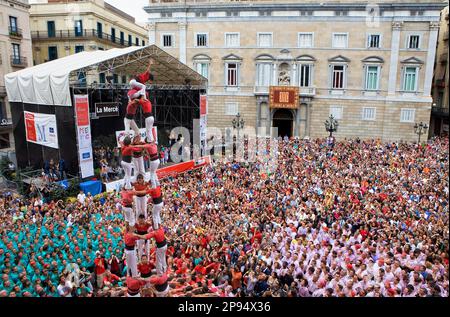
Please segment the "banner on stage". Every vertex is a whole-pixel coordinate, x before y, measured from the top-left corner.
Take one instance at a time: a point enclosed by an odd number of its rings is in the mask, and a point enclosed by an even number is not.
[[[119,109],[120,103],[118,102],[102,102],[100,103],[95,103],[95,110],[96,116],[101,118],[106,117],[114,117],[119,116]]]
[[[205,115],[207,115],[208,111],[208,108],[207,95],[200,95],[200,116]]]
[[[119,130],[121,131],[116,131],[116,141],[117,147],[120,147],[120,141],[122,141],[125,136],[125,130]],[[141,137],[141,140],[145,140],[145,139],[147,135],[146,130],[145,128],[140,128],[142,129],[139,129]],[[156,137],[156,142],[158,142],[158,139],[157,128],[155,125],[153,128],[153,133]],[[130,135],[132,139],[134,136],[134,131],[132,130],[130,130]]]
[[[163,179],[171,176],[174,177],[181,173],[187,172],[195,169],[200,168],[211,163],[211,156],[203,156],[205,157],[200,157],[197,161],[191,160],[187,162],[184,162],[164,167],[157,170],[156,173],[159,179]],[[123,186],[124,180],[122,179],[113,182],[105,183],[106,191],[112,191],[114,190],[119,191],[122,186]],[[149,173],[146,173],[145,179],[149,179],[150,177]]]
[[[56,116],[51,114],[34,113],[32,112],[24,111],[26,137],[26,141],[34,143],[41,145],[57,149],[59,148],[58,140],[57,127]]]
[[[79,164],[82,178],[94,176],[93,156],[92,143],[92,139],[90,123],[89,112],[89,104],[88,95],[74,95],[74,99],[77,127],[78,152],[79,154]]]

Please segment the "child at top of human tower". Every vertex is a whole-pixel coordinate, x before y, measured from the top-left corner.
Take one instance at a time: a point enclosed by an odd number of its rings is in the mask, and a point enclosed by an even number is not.
[[[154,77],[150,72],[150,68],[153,63],[153,59],[150,59],[149,64],[145,72],[137,75],[129,82],[130,88],[127,93],[129,101],[126,110],[126,114],[124,120],[125,132],[128,136],[130,128],[134,128],[132,129],[135,130],[135,134],[138,134],[138,129],[134,122],[134,117],[140,104],[142,107],[143,113],[145,120],[145,125],[147,136],[147,142],[153,142],[156,140],[156,136],[153,135],[153,129],[154,117],[151,115],[152,111],[152,106],[151,102],[147,99],[146,87],[145,83],[148,81],[152,81]]]

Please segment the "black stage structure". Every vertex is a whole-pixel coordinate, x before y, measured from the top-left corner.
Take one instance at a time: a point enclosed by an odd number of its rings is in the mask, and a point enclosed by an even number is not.
[[[151,57],[155,61],[150,70],[154,77],[153,83],[147,87],[153,107],[152,111],[158,131],[159,144],[167,145],[169,141],[169,134],[172,128],[181,126],[189,129],[193,140],[193,119],[198,119],[200,115],[199,103],[200,95],[206,93],[207,80],[195,71],[156,46],[152,45],[147,47],[137,48],[130,52],[130,48],[123,49],[124,53],[109,59],[93,62],[70,72],[70,96],[73,104],[73,94],[84,94],[89,96],[90,118],[92,140],[99,136],[114,135],[116,131],[125,129],[123,120],[127,103],[127,97],[128,81],[135,75],[144,71]],[[60,106],[45,104],[29,103],[10,101],[14,131],[15,144],[18,167],[22,169],[27,167],[42,168],[44,162],[53,158],[56,164],[59,159],[63,158],[70,174],[79,175],[79,167],[74,106]],[[56,115],[59,149],[55,149],[26,141],[24,115],[23,111]],[[95,116],[95,104],[100,102],[120,102],[119,115],[114,117],[103,117],[99,118]],[[112,80],[107,83],[98,83],[100,74],[109,79],[126,78],[126,83],[117,84]],[[144,119],[140,110],[136,114],[135,121],[140,128],[144,128]]]

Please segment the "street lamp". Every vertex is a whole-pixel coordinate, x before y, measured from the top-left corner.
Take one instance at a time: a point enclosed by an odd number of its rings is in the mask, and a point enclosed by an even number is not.
[[[236,117],[232,120],[232,124],[234,129],[237,129],[237,137],[239,141],[239,133],[240,129],[243,129],[244,127],[245,122],[243,118],[241,118],[240,113],[237,113]]]
[[[331,114],[328,119],[324,122],[326,130],[326,131],[330,133],[329,137],[331,138],[332,137],[332,133],[337,131],[338,125],[339,125],[337,120],[334,118],[332,114]]]
[[[418,143],[420,143],[420,139],[422,134],[425,134],[427,129],[428,129],[428,125],[425,123],[421,122],[418,124],[419,123],[415,123],[414,128],[415,133],[418,134]]]

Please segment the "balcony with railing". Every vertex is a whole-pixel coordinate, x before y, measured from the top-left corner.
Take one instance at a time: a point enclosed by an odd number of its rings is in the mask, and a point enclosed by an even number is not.
[[[61,30],[52,32],[44,31],[35,31],[31,32],[32,40],[35,41],[45,41],[57,39],[58,40],[70,40],[77,39],[96,40],[118,46],[131,46],[133,45],[132,41],[130,44],[127,40],[122,40],[122,39],[103,32],[99,32],[95,29],[84,29],[82,30]]]
[[[11,65],[14,67],[24,68],[28,66],[26,57],[23,57],[11,55],[10,62],[11,60]]]
[[[431,111],[432,115],[440,117],[449,117],[449,107],[447,106],[448,107],[437,106],[433,106]]]
[[[314,87],[299,87],[299,95],[302,96],[307,97],[311,97],[316,95],[316,88]],[[260,86],[256,85],[255,87],[254,85],[254,94],[259,95],[265,95],[269,94],[269,86]],[[289,86],[287,87],[291,87],[293,86]]]
[[[12,38],[18,39],[22,38],[22,29],[15,27],[8,26],[9,36]]]

